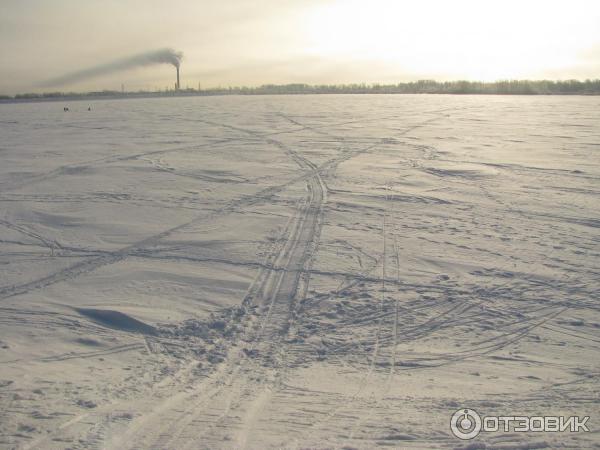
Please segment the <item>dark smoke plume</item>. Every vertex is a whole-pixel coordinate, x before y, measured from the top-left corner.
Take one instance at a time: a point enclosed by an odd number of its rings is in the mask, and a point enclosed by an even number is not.
[[[125,58],[79,71],[73,72],[45,82],[43,86],[52,87],[75,83],[91,78],[112,73],[139,67],[158,64],[170,64],[179,69],[183,54],[172,49],[166,48]]]

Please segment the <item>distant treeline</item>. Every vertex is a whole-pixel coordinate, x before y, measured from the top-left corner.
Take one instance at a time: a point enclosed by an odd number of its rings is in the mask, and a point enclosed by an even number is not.
[[[249,95],[300,94],[466,94],[499,95],[600,95],[600,79],[582,81],[578,80],[555,81],[549,80],[510,80],[491,82],[467,81],[454,81],[440,82],[433,80],[423,80],[393,84],[353,84],[325,85],[291,84],[279,85],[269,84],[256,87],[221,87],[198,90],[189,88],[180,90],[124,92],[118,91],[105,91],[81,93],[58,92],[17,94],[13,97],[0,94],[0,100],[25,100],[99,97],[131,97],[197,95]]]
[[[243,87],[235,87],[223,89],[211,89],[205,92],[244,94],[380,94],[482,94],[505,95],[538,95],[593,94],[600,94],[600,79],[583,81],[575,80],[560,81],[542,80],[512,80],[492,82],[464,81],[456,81],[440,82],[433,80],[422,80],[411,82],[392,84],[363,84],[319,85],[298,84],[276,85],[265,85],[253,88]]]

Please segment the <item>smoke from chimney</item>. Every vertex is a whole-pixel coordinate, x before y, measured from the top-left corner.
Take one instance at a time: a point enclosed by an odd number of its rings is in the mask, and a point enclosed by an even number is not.
[[[62,76],[43,83],[44,87],[52,87],[65,85],[79,82],[99,76],[127,70],[134,68],[158,64],[171,64],[177,69],[177,89],[179,89],[179,69],[183,55],[182,53],[169,48],[165,48],[136,55],[86,69],[66,74]]]

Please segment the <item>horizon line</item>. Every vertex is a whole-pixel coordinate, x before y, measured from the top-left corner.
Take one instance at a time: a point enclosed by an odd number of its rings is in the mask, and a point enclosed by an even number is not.
[[[502,79],[494,81],[469,80],[463,79],[443,81],[432,79],[423,79],[393,83],[366,82],[346,83],[332,83],[310,84],[301,82],[280,84],[271,83],[246,86],[242,85],[216,86],[204,88],[199,84],[198,89],[188,87],[179,89],[175,87],[155,90],[140,89],[132,91],[125,90],[123,86],[121,90],[108,89],[84,91],[63,91],[27,92],[10,95],[0,94],[0,100],[24,100],[78,97],[145,95],[155,96],[179,94],[198,95],[224,95],[241,94],[252,95],[285,94],[325,94],[329,93],[348,94],[373,93],[406,94],[468,94],[517,95],[600,94],[600,78],[573,79]]]

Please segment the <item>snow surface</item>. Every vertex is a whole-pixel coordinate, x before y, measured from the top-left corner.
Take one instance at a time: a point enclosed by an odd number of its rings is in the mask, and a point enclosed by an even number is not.
[[[0,448],[58,449],[335,448],[598,448],[600,411],[600,232],[600,97],[338,96],[209,97],[96,101],[89,103],[43,103],[0,105]],[[472,408],[484,415],[590,415],[590,433],[486,433],[467,443],[450,435],[449,418],[460,407]]]

